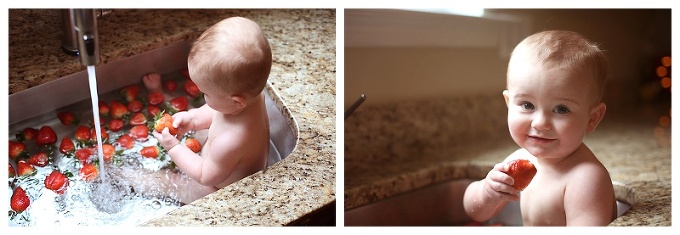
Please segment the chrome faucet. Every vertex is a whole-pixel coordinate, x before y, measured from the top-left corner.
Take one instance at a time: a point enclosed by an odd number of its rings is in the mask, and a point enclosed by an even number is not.
[[[98,64],[100,60],[99,49],[99,42],[97,26],[97,18],[109,13],[102,10],[88,9],[66,9],[62,11],[64,33],[62,43],[62,49],[70,54],[79,55],[81,63],[85,66],[94,65]]]

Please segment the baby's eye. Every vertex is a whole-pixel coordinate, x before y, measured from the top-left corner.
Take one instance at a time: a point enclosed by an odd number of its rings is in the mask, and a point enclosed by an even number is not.
[[[567,106],[561,105],[556,106],[553,110],[553,112],[560,114],[565,114],[570,112],[569,108],[565,107]]]
[[[523,109],[528,110],[532,110],[534,109],[534,105],[532,103],[528,102],[521,102],[519,106]]]

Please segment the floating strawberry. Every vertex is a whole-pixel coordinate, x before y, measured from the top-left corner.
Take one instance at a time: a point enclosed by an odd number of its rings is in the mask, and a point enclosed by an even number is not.
[[[87,162],[91,156],[95,153],[95,148],[93,147],[86,147],[84,148],[83,148],[76,150],[75,155],[77,159],[81,162]]]
[[[98,105],[99,107],[99,112],[100,116],[104,117],[108,117],[110,114],[110,106],[104,102],[103,101],[99,101]]]
[[[507,174],[514,179],[513,187],[519,190],[524,190],[529,184],[537,172],[537,170],[533,164],[529,160],[523,159],[516,159],[509,162],[508,161],[509,169],[506,173]]]
[[[126,101],[126,102],[130,102],[137,99],[140,89],[139,85],[137,84],[132,84],[134,85],[130,85],[121,89],[120,93],[122,96]]]
[[[154,130],[159,133],[163,131],[163,129],[168,128],[170,134],[172,135],[176,135],[178,131],[177,130],[172,124],[173,120],[172,116],[167,113],[163,113],[163,112],[156,116],[154,123]]]
[[[176,81],[174,80],[168,79],[170,80],[165,80],[163,83],[163,85],[166,91],[171,92],[175,91],[177,89],[178,85]]]
[[[175,98],[174,98],[169,101],[170,107],[170,108],[169,112],[174,114],[174,113],[182,111],[186,111],[188,107],[188,102],[189,104],[188,98],[185,96],[179,96]]]
[[[151,92],[147,95],[148,103],[151,105],[158,105],[164,102],[164,97],[162,93],[160,92]]]
[[[116,142],[118,145],[125,149],[130,149],[134,147],[134,139],[129,135],[121,135],[117,141]]]
[[[38,152],[29,158],[29,163],[35,166],[42,167],[46,166],[49,162],[50,160],[48,154],[45,152]]]
[[[149,128],[145,125],[135,125],[137,126],[133,126],[130,130],[130,134],[129,135],[136,140],[140,141],[144,141],[148,140],[149,132]]]
[[[130,112],[140,112],[144,108],[144,104],[141,101],[137,100],[133,100],[128,103],[127,107]]]
[[[20,213],[26,210],[30,205],[30,199],[21,186],[15,188],[11,197],[10,205],[12,210],[16,212],[16,213]]]
[[[147,116],[140,112],[138,112],[133,114],[129,121],[130,125],[142,125],[146,124],[147,120]]]
[[[107,141],[109,136],[108,132],[105,127],[104,129],[103,126],[101,129],[100,127],[102,141],[105,142]],[[93,143],[97,143],[97,135],[95,127],[90,129],[90,134],[91,140]]]
[[[150,116],[155,117],[159,112],[160,114],[161,110],[158,106],[154,105],[148,105],[147,107],[147,111]]]
[[[129,111],[126,105],[123,104],[117,101],[111,101],[110,103],[110,107],[111,111],[110,111],[112,119],[113,118],[117,118],[122,119],[129,115]]]
[[[62,124],[67,126],[70,125],[77,125],[78,123],[78,119],[73,112],[67,111],[60,111],[62,112],[58,112],[57,115],[58,118]]]
[[[9,143],[8,147],[9,151],[9,158],[12,159],[17,159],[24,158],[28,156],[28,153],[26,149],[26,145],[24,143],[10,140]]]
[[[184,86],[184,90],[186,94],[193,98],[198,97],[198,96],[200,93],[200,91],[198,87],[192,80],[188,79],[185,83]]]
[[[23,142],[24,141],[32,141],[36,138],[38,130],[34,128],[30,127],[26,127],[28,128],[24,128],[21,132],[16,134],[16,137],[17,141]]]
[[[51,145],[56,143],[57,141],[57,135],[55,131],[49,126],[45,125],[47,126],[42,126],[38,131],[36,138],[36,143],[38,146]]]
[[[44,183],[46,188],[51,190],[57,193],[58,194],[63,194],[67,188],[69,184],[69,182],[68,178],[64,174],[57,170],[54,170],[45,178]]]
[[[75,146],[72,140],[67,136],[66,136],[62,138],[62,139],[59,150],[62,154],[69,154],[74,152],[75,150]]]
[[[89,127],[81,125],[77,127],[75,132],[74,137],[75,141],[76,141],[82,144],[82,143],[86,143],[90,141],[91,134],[90,129]]]
[[[114,118],[108,121],[108,129],[114,132],[117,132],[123,129],[125,125],[125,123],[122,119]]]
[[[98,177],[99,171],[94,164],[84,163],[79,171],[79,175],[83,180],[88,181],[92,181]]]
[[[190,137],[185,139],[185,146],[186,146],[194,152],[196,153],[200,152],[202,147],[199,141],[194,138],[193,138]]]
[[[115,147],[111,144],[102,144],[103,156],[105,162],[110,162],[112,159],[115,153]]]
[[[17,174],[20,176],[30,176],[35,174],[36,172],[36,170],[34,166],[30,164],[27,160],[19,160],[17,163]]]
[[[155,159],[159,156],[160,152],[160,149],[156,146],[146,146],[141,149],[140,152],[141,155],[147,158],[151,158]]]
[[[8,163],[9,167],[8,165],[8,178],[12,178],[16,176],[16,172],[12,164],[10,163]]]

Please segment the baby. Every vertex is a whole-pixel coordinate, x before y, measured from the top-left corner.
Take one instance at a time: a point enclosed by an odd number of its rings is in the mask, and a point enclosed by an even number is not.
[[[518,44],[512,53],[507,70],[507,88],[503,93],[508,109],[508,126],[512,138],[521,148],[511,154],[501,163],[496,164],[484,179],[474,182],[467,187],[464,197],[464,206],[468,216],[477,221],[485,221],[493,217],[510,201],[519,201],[524,226],[607,226],[616,216],[617,211],[613,186],[608,171],[587,146],[582,142],[586,134],[595,130],[605,114],[606,105],[601,102],[607,65],[604,53],[594,44],[580,34],[568,31],[545,31],[531,35]],[[528,159],[535,165],[537,172],[530,184],[522,192],[512,187],[514,180],[505,173],[508,169],[507,162],[514,159]]]
[[[272,61],[271,49],[265,36],[258,25],[253,21],[239,17],[231,17],[217,23],[206,30],[197,40],[192,47],[188,59],[188,68],[190,76],[203,94],[206,104],[201,107],[173,114],[173,125],[178,131],[176,136],[171,135],[166,127],[161,133],[153,131],[153,135],[165,149],[175,164],[185,174],[154,175],[160,180],[166,181],[162,185],[134,187],[135,191],[148,194],[154,187],[156,195],[168,191],[184,203],[189,203],[265,168],[269,152],[269,126],[263,91],[270,72]],[[207,129],[207,138],[199,155],[180,143],[179,139],[186,131]],[[146,87],[150,90],[160,89],[161,77],[151,73],[143,78]]]

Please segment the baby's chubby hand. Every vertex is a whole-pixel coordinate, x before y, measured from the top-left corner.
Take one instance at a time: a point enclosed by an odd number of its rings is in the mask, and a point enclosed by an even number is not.
[[[183,136],[187,131],[192,130],[192,117],[190,113],[186,111],[182,111],[182,112],[175,113],[172,117],[173,117],[173,121],[172,125],[178,130],[177,136]]]
[[[169,133],[169,129],[167,127],[163,129],[161,133],[156,132],[158,131],[153,131],[152,134],[158,141],[160,145],[164,147],[167,151],[170,151],[175,146],[180,144],[180,142],[176,137]],[[180,136],[182,135],[177,135]]]
[[[502,162],[495,165],[492,169],[487,175],[483,181],[483,187],[485,191],[492,201],[496,202],[502,200],[511,201],[515,201],[519,200],[519,196],[517,194],[521,191],[516,189],[512,186],[514,183],[514,179],[504,172],[509,171],[509,167],[506,163]]]

